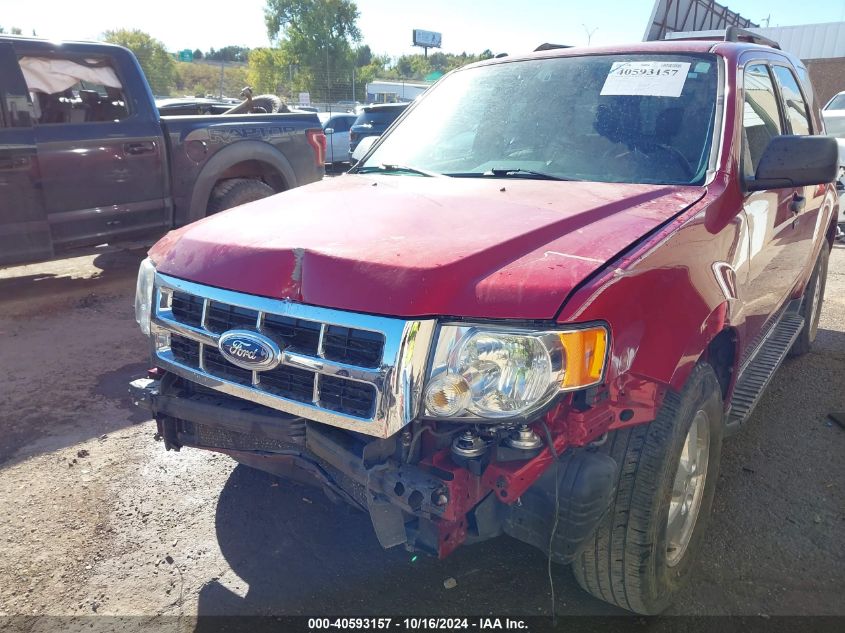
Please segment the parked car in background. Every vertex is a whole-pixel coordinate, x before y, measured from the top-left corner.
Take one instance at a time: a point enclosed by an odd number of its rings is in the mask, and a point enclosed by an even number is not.
[[[332,112],[347,112],[354,113],[356,109],[360,104],[359,102],[350,100],[341,100],[329,105],[329,110]]]
[[[134,401],[150,409],[166,450],[196,447],[230,454],[241,463],[322,487],[330,497],[368,513],[380,544],[447,557],[458,547],[505,534],[538,548],[550,563],[570,564],[580,586],[602,600],[638,613],[660,613],[694,574],[697,556],[713,556],[706,529],[716,491],[723,438],[744,429],[770,380],[788,354],[806,354],[816,338],[838,205],[836,142],[825,135],[803,62],[759,36],[730,27],[723,39],[635,43],[627,46],[559,49],[480,62],[451,72],[420,98],[349,173],[253,203],[175,231],[153,247],[139,269],[135,317],[150,343],[153,369],[131,386]],[[364,119],[382,127],[389,108],[376,106]],[[812,428],[795,424],[796,443]],[[458,136],[462,147],[440,148]],[[776,530],[770,522],[749,529]],[[308,543],[318,558],[320,543]]]
[[[161,117],[141,68],[133,54],[125,48],[101,43],[58,42],[0,35],[0,265],[50,258],[67,249],[116,241],[146,239],[227,208],[321,179],[324,173],[325,137],[317,117],[314,113]]]
[[[824,111],[834,111],[839,110],[845,112],[845,91],[843,91],[838,93],[827,102],[824,107]]]
[[[358,117],[354,114],[340,114],[318,113],[327,141],[326,162],[329,166],[350,161],[350,128]]]
[[[841,97],[841,109],[837,108],[826,109],[822,111],[826,132],[828,135],[836,138],[838,143],[840,164],[838,182],[838,187],[840,192],[839,221],[840,238],[845,232],[845,92],[838,94],[829,104],[833,102],[837,97]]]
[[[363,106],[350,130],[349,161],[358,143],[364,137],[381,135],[404,111],[410,103],[398,103],[396,104],[376,104]]]

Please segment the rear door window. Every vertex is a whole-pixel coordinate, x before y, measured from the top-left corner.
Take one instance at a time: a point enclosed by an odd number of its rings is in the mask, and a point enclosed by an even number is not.
[[[398,109],[390,108],[361,113],[356,121],[356,125],[368,124],[373,125],[380,125],[394,121],[405,108]]]
[[[330,126],[336,133],[345,132],[349,130],[349,125],[347,117],[337,117],[330,122]]]
[[[808,114],[809,110],[796,80],[789,68],[782,66],[774,66],[773,70],[780,87],[787,121],[791,129],[791,133],[797,135],[808,135],[812,132]]]
[[[130,116],[122,84],[116,73],[112,64],[107,58],[74,57],[70,58],[23,56],[19,61],[33,104],[35,122],[42,125],[89,123],[117,121]]]

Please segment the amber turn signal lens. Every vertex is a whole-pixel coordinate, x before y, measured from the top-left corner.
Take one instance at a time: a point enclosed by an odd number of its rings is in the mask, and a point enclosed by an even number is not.
[[[602,327],[595,327],[586,329],[560,333],[559,337],[565,352],[565,367],[562,388],[568,390],[591,386],[596,384],[601,380],[607,351],[607,331]]]

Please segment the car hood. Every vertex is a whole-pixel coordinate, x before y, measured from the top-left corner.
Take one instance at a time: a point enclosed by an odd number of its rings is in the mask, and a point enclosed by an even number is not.
[[[334,308],[406,317],[437,315],[490,318],[553,319],[570,290],[646,233],[681,212],[703,196],[704,187],[435,177],[345,175],[296,189],[226,211],[169,233],[149,251],[160,272],[195,282],[246,293]]]

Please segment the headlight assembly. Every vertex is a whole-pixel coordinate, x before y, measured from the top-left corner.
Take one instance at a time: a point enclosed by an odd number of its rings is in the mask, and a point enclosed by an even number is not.
[[[150,336],[150,326],[152,306],[155,275],[155,267],[152,261],[148,257],[141,262],[139,270],[136,287],[135,302],[135,318],[142,331],[146,336]]]
[[[603,377],[608,337],[606,328],[601,326],[549,331],[528,331],[490,326],[442,325],[439,332],[429,379],[424,392],[425,415],[448,418],[484,418],[488,419],[521,418],[539,409],[560,392],[585,388],[599,383]]]

